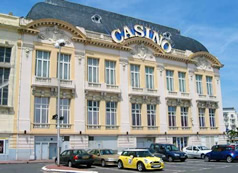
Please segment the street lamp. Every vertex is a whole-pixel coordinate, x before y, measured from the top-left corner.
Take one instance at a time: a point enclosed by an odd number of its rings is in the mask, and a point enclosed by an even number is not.
[[[61,51],[61,47],[65,46],[66,43],[64,39],[61,39],[57,40],[54,46],[59,49],[59,55],[57,60],[58,62],[58,91],[57,89],[58,93],[58,96],[57,101],[58,99],[57,106],[57,165],[60,166],[60,63]]]

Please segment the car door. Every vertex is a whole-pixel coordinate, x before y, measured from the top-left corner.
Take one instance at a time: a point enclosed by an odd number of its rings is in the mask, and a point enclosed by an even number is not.
[[[193,157],[199,158],[198,157],[200,158],[200,152],[198,151],[201,151],[197,148],[199,147],[193,146]]]
[[[214,160],[219,160],[219,155],[220,149],[218,145],[212,147],[211,158],[209,159]]]
[[[135,165],[136,160],[138,160],[138,158],[136,159],[135,160],[136,156],[136,152],[135,151],[131,151],[127,154],[129,155],[127,162],[128,166],[128,168],[134,168],[135,170],[136,166],[135,167],[136,163]]]
[[[65,160],[66,154],[68,150],[64,151],[60,154],[60,163],[63,164],[67,164],[65,163],[66,161]]]
[[[193,158],[193,153],[192,146],[188,146],[190,147],[186,147],[183,151],[187,154],[187,156],[191,158],[192,156]]]
[[[130,151],[124,151],[124,153],[123,151],[120,157],[120,158],[122,161],[124,167],[127,168],[128,168],[128,162],[130,155],[129,157]]]

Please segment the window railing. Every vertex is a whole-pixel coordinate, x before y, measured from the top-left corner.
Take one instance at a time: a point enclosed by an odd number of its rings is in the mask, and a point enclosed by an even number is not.
[[[207,127],[199,127],[201,131],[202,130],[207,130],[209,128]]]
[[[169,130],[178,130],[179,127],[173,126],[169,126]]]
[[[116,85],[106,84],[106,87],[110,89],[118,89],[118,86]]]
[[[46,123],[33,123],[33,128],[49,128],[50,126],[50,124]]]
[[[219,128],[217,127],[210,127],[211,130],[217,130]]]
[[[155,89],[151,89],[147,88],[147,92],[156,93],[158,91]]]
[[[216,99],[216,96],[213,95],[209,95],[209,98],[214,99]]]
[[[177,95],[177,92],[175,91],[168,91],[168,95]]]
[[[62,79],[60,80],[60,84],[71,85],[72,85],[72,80],[68,80]]]
[[[35,76],[35,80],[36,82],[49,83],[51,82],[51,78],[43,77],[41,77]]]
[[[89,129],[101,129],[101,125],[94,125],[88,124],[87,127]]]
[[[63,129],[70,129],[72,125],[70,124],[60,124],[60,128]],[[57,124],[56,127],[57,129]]]
[[[189,97],[190,94],[185,92],[181,92],[181,96],[188,97]]]
[[[206,95],[200,94],[198,94],[199,98],[206,98]]]
[[[95,87],[100,88],[101,86],[101,84],[99,83],[88,82],[88,86],[91,87]]]
[[[148,126],[148,128],[147,126],[148,130],[158,130],[158,126]]]
[[[186,127],[188,126],[184,127],[181,127],[183,131],[184,130],[190,130],[192,128],[190,127]]]
[[[135,125],[131,126],[133,130],[143,130],[143,126],[133,126]]]
[[[133,92],[134,91],[137,91],[142,92],[143,90],[143,88],[132,87]]]
[[[105,125],[105,128],[108,130],[117,130],[119,127],[120,126],[114,125]]]

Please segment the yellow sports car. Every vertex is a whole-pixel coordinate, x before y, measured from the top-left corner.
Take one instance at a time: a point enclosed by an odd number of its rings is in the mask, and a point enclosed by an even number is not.
[[[119,169],[126,168],[136,169],[141,172],[141,171],[146,170],[164,169],[164,163],[162,159],[153,155],[146,149],[127,149],[129,150],[124,150],[120,156],[119,155],[118,166]]]

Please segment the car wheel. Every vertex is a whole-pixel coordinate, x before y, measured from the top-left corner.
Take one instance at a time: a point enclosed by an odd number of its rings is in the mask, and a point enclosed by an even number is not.
[[[101,166],[104,167],[106,166],[105,160],[101,160]]]
[[[229,163],[231,163],[233,160],[231,156],[227,156],[226,161]]]
[[[204,159],[204,156],[206,155],[202,154],[201,155],[201,159]]]
[[[72,162],[70,161],[68,161],[68,167],[72,167]]]
[[[141,162],[140,161],[137,165],[137,170],[140,172],[144,171],[145,168],[143,163]]]
[[[210,158],[207,156],[204,157],[205,162],[210,162]]]
[[[87,166],[89,169],[92,165],[93,164],[87,164]]]
[[[169,162],[173,162],[173,158],[170,156],[169,155],[168,160]]]
[[[57,164],[57,157],[55,160],[55,164]]]
[[[123,168],[123,164],[121,160],[119,160],[118,163],[118,168],[121,169]]]

